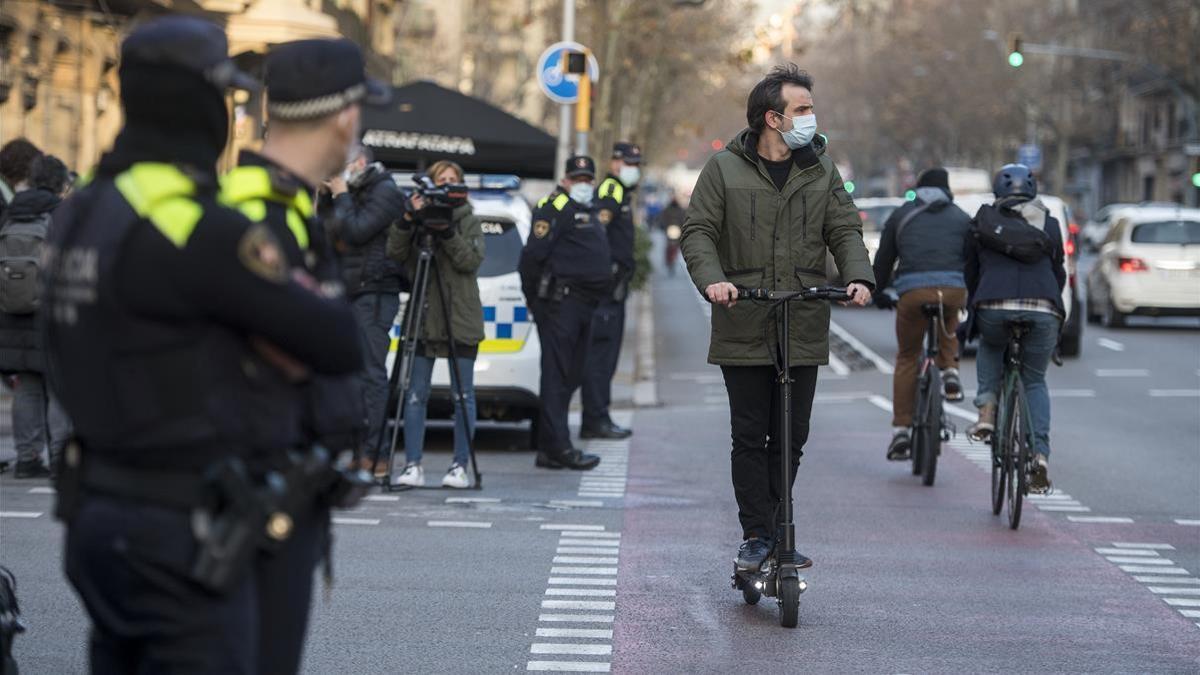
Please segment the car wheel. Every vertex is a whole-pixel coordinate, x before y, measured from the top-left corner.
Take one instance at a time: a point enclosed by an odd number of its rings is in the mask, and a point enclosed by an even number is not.
[[[1100,323],[1101,315],[1097,312],[1095,310],[1093,302],[1091,298],[1092,294],[1089,289],[1088,298],[1085,303],[1085,314],[1087,323],[1095,325]]]
[[[1112,328],[1120,328],[1126,326],[1126,315],[1118,311],[1115,307],[1110,297],[1106,305],[1103,317],[1103,323],[1105,327]]]

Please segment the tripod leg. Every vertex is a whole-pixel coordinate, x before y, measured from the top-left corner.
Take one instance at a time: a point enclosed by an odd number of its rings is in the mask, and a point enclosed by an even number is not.
[[[436,265],[432,272],[441,303],[443,319],[449,346],[449,362],[452,394],[455,398],[466,436],[470,462],[474,478],[474,489],[482,489],[482,475],[478,467],[474,441],[474,431],[475,421],[469,417],[461,376],[455,354],[455,343],[451,319],[449,311],[450,307],[445,287],[442,283]]]
[[[427,244],[421,246],[415,271],[413,283],[402,331],[403,346],[399,351],[393,367],[393,374],[396,374],[398,398],[395,420],[389,449],[388,468],[388,483],[394,472],[395,457],[401,431],[400,423],[411,384],[413,362],[420,334],[424,323],[430,265],[432,258],[432,253]],[[379,455],[372,467],[372,474],[377,469]]]

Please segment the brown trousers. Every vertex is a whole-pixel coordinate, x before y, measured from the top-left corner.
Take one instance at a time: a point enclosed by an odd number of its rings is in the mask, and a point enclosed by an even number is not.
[[[939,303],[939,291],[943,305],[944,331],[939,337],[939,353],[935,361],[941,370],[958,367],[958,343],[955,331],[959,322],[958,313],[966,305],[967,293],[963,288],[943,287],[914,289],[902,295],[897,306],[896,329],[898,349],[893,384],[893,427],[911,427],[915,404],[918,368],[924,352],[924,338],[927,326],[927,319],[922,312],[922,305]]]

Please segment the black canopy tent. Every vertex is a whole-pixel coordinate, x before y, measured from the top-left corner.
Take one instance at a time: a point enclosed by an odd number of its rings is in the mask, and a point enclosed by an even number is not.
[[[543,131],[483,101],[426,81],[421,81],[392,89],[391,101],[385,106],[376,108],[364,107],[362,120],[363,144],[373,152],[377,160],[392,168],[422,168],[436,160],[447,159],[457,162],[468,172],[516,174],[527,178],[554,178],[557,141]]]

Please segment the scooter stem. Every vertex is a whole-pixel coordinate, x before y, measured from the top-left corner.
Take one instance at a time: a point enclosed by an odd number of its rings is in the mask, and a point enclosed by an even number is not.
[[[784,482],[780,485],[781,505],[781,521],[778,528],[783,531],[781,540],[775,543],[778,561],[781,566],[794,564],[795,534],[793,519],[792,484],[792,379],[790,371],[789,345],[790,341],[790,301],[782,303],[782,320],[783,328],[780,344],[782,370],[779,376],[781,410],[779,434],[781,465],[780,480]]]

